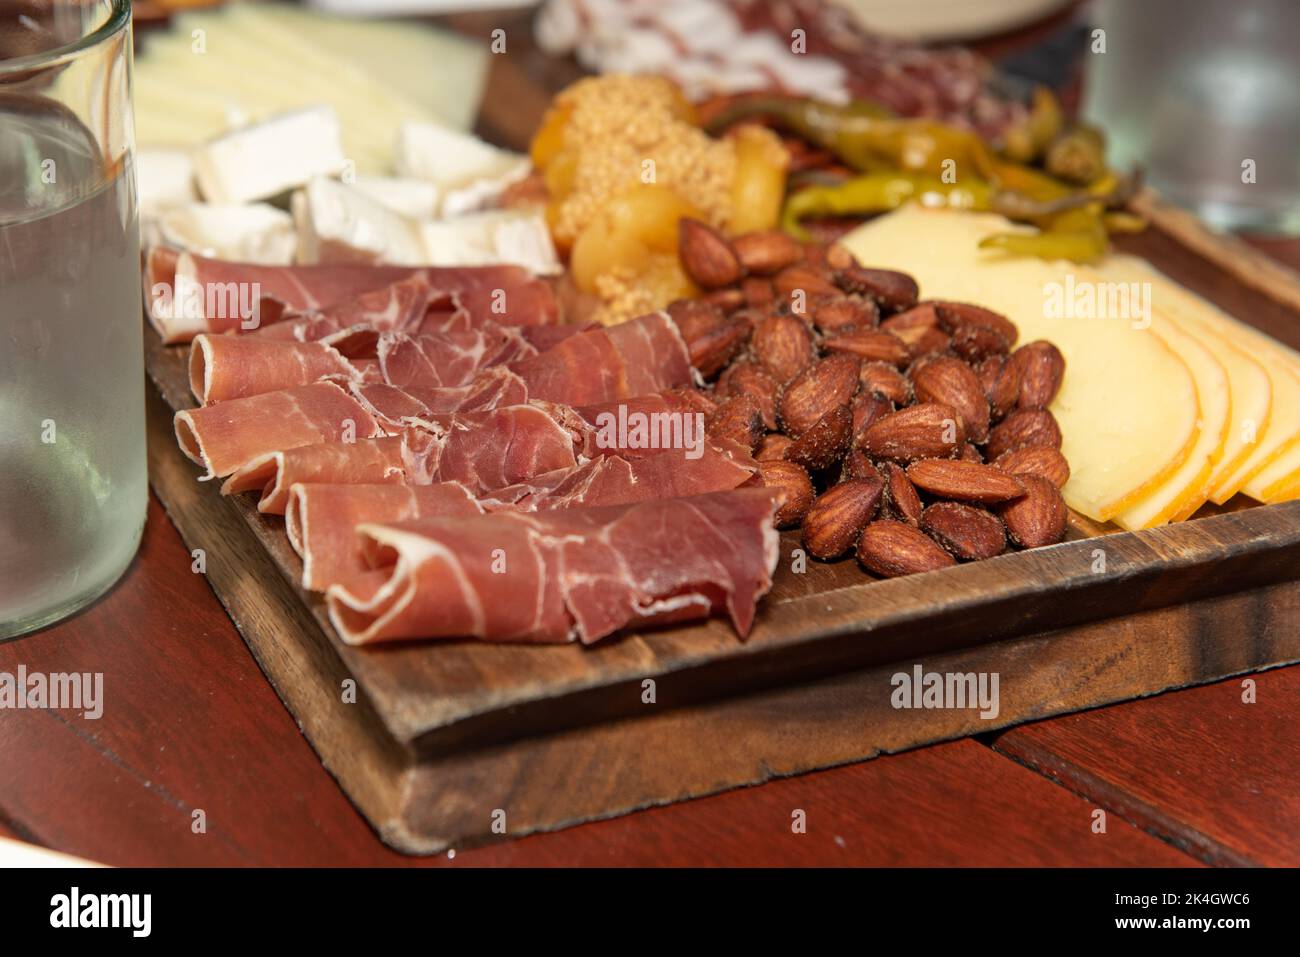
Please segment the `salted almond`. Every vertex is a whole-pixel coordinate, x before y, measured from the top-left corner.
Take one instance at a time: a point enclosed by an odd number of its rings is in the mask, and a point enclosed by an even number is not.
[[[780,383],[785,383],[812,364],[814,355],[812,334],[803,321],[791,315],[774,315],[763,319],[756,324],[751,341],[751,348],[754,358]]]
[[[1033,548],[1057,543],[1063,539],[1067,526],[1068,510],[1058,488],[1048,479],[1035,475],[1024,475],[1020,477],[1026,489],[1026,494],[997,508],[1006,527],[1011,540],[1022,548]]]
[[[732,313],[746,306],[748,302],[742,290],[732,287],[711,290],[704,295],[701,300],[720,309],[725,313]]]
[[[991,356],[1002,356],[1008,354],[1010,346],[1003,334],[990,326],[972,325],[964,325],[951,335],[951,349],[957,356],[970,363],[977,363]]]
[[[763,437],[758,448],[754,454],[756,461],[762,462],[783,460],[788,449],[794,440],[788,436],[780,433],[773,432]]]
[[[982,454],[977,447],[968,441],[959,452],[958,458],[963,461],[972,462],[980,464],[984,464],[984,459]]]
[[[841,480],[875,478],[881,479],[883,489],[883,477],[880,472],[861,449],[852,449],[846,455],[841,464]]]
[[[743,268],[750,274],[766,276],[774,274],[803,260],[803,249],[801,244],[783,232],[772,230],[765,230],[745,234],[734,238],[732,242],[736,254]]]
[[[686,273],[696,284],[705,289],[714,289],[730,285],[739,281],[743,274],[743,269],[735,251],[725,237],[714,228],[698,220],[683,217],[679,222],[678,251],[681,264]]]
[[[806,303],[810,304],[824,297],[840,296],[841,290],[832,281],[829,271],[806,263],[800,263],[786,267],[773,277],[773,284],[778,297],[784,301],[790,301],[797,295],[801,296]]]
[[[830,488],[815,501],[804,518],[802,539],[806,551],[814,557],[825,560],[837,558],[850,550],[867,524],[877,511],[884,483],[877,477],[844,481]]]
[[[888,399],[877,393],[859,392],[854,398],[852,403],[853,423],[852,432],[854,445],[860,445],[866,430],[878,419],[894,411],[894,404]]]
[[[954,502],[939,502],[926,507],[920,519],[920,528],[957,559],[966,561],[987,559],[1002,553],[1006,548],[1006,533],[1002,520],[985,510]]]
[[[753,398],[748,395],[740,395],[721,402],[714,413],[705,420],[705,435],[715,439],[734,442],[752,452],[756,450],[765,431],[761,411]]]
[[[731,364],[718,379],[715,394],[726,398],[744,394],[752,396],[761,411],[765,428],[773,432],[777,427],[776,406],[779,387],[775,379],[762,367],[752,361],[742,361]]]
[[[852,436],[852,413],[846,404],[831,410],[795,440],[786,452],[786,458],[813,472],[828,468],[838,462],[848,450]]]
[[[993,466],[961,460],[931,459],[916,462],[907,468],[908,477],[916,487],[940,498],[987,504],[1006,501],[1026,493],[1021,480]]]
[[[978,443],[987,439],[989,428],[989,408],[978,378],[966,363],[954,357],[940,356],[923,360],[914,365],[910,373],[917,402],[934,402],[948,405],[955,409],[963,424],[970,441]]]
[[[937,403],[920,403],[883,416],[866,429],[861,441],[862,448],[873,458],[890,460],[905,464],[922,459],[951,457],[957,453],[966,440],[964,428],[955,410],[950,406]]]
[[[891,462],[882,466],[882,474],[885,480],[886,488],[882,514],[886,517],[914,525],[918,525],[923,509],[919,495],[902,467]]]
[[[859,363],[856,358],[846,355],[830,355],[814,364],[792,379],[782,388],[778,405],[779,421],[783,431],[796,438],[810,428],[830,410],[850,402],[859,387]]]
[[[896,366],[886,362],[865,362],[862,367],[860,377],[863,392],[881,395],[899,406],[910,404],[913,400],[911,383]]]
[[[843,296],[819,302],[812,311],[812,318],[815,326],[825,334],[830,335],[850,329],[869,329],[875,327],[879,319],[879,311],[874,301],[861,297]]]
[[[879,303],[882,308],[890,312],[896,312],[908,309],[916,303],[919,289],[914,277],[898,271],[866,268],[856,264],[836,271],[835,282],[847,292],[870,296]]]
[[[779,504],[773,519],[775,527],[780,529],[798,526],[814,502],[815,492],[809,475],[800,465],[787,461],[773,461],[759,459],[759,474],[764,486],[778,491],[780,495]]]
[[[747,307],[767,310],[775,300],[776,293],[772,282],[767,278],[750,276],[741,281],[740,290]]]
[[[857,547],[857,559],[868,571],[883,577],[896,577],[936,570],[956,565],[954,558],[934,541],[913,525],[893,520],[878,520],[868,525],[861,533]]]
[[[1059,488],[1063,488],[1069,478],[1070,471],[1068,462],[1059,450],[1046,446],[1027,446],[1006,452],[994,461],[995,466],[1010,474],[1017,475],[1036,475],[1047,479]]]
[[[821,343],[825,351],[850,354],[858,357],[867,362],[882,361],[897,366],[905,364],[911,357],[911,352],[900,339],[888,332],[867,328],[852,328],[827,338]]]
[[[1057,347],[1050,342],[1040,340],[1023,345],[1011,355],[1008,362],[1016,368],[1019,384],[1017,406],[1022,409],[1044,409],[1049,406],[1061,387],[1065,370],[1065,359]]]
[[[1006,453],[1015,449],[1038,446],[1061,449],[1062,437],[1059,426],[1051,412],[1044,409],[1015,410],[990,431],[985,453],[988,459],[996,460]]]
[[[966,303],[947,301],[936,301],[934,305],[940,325],[950,334],[955,334],[960,328],[970,325],[984,326],[999,332],[1009,345],[1014,345],[1018,337],[1018,330],[1010,320],[998,313],[983,307]]]

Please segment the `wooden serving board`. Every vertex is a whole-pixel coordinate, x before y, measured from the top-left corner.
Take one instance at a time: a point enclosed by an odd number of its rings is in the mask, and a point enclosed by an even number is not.
[[[1300,660],[1300,502],[1256,507],[1240,498],[1179,525],[1126,534],[1073,515],[1066,543],[903,579],[873,582],[850,560],[793,571],[790,557],[798,539],[786,534],[774,586],[744,643],[722,621],[626,635],[590,647],[441,642],[366,650],[344,646],[327,622],[320,601],[297,588],[301,565],[284,536],[282,519],[257,514],[251,495],[223,499],[178,449],[171,426],[175,410],[191,407],[185,349],[167,348],[147,329],[151,481],[190,548],[204,548],[207,576],[271,681],[332,773],[386,842],[403,851],[426,854],[459,844],[556,827],[1025,721]],[[1300,315],[1285,302],[1300,286],[1255,289],[1233,273],[1238,268],[1260,282],[1231,244],[1213,247],[1222,265],[1191,249],[1183,236],[1156,226],[1126,246],[1238,316],[1291,343],[1300,339]],[[937,672],[987,672],[999,674],[1000,713],[985,720],[974,710],[895,710],[891,676],[918,666]],[[1283,273],[1266,277],[1265,286],[1295,281]]]
[[[786,535],[775,583],[745,643],[722,621],[616,637],[591,648],[443,642],[364,650],[344,646],[327,622],[319,599],[298,589],[300,562],[288,545],[281,518],[259,516],[249,496],[222,498],[178,449],[171,427],[174,411],[191,406],[184,350],[168,348],[147,328],[150,481],[190,548],[204,548],[207,576],[263,669],[330,771],[387,844],[414,854],[576,823],[1040,718],[1300,660],[1300,502],[1257,508],[1239,498],[1181,525],[1124,534],[1073,515],[1066,543],[910,578],[872,582],[852,560],[791,571],[792,536]],[[1285,342],[1300,344],[1300,279],[1144,196],[1156,227],[1121,244],[1186,285]],[[517,46],[527,17],[509,56],[496,59],[479,131],[504,145],[522,146],[554,89],[573,79],[577,68]],[[1000,712],[986,721],[974,710],[895,710],[891,677],[918,665],[931,672],[987,672],[999,675]]]

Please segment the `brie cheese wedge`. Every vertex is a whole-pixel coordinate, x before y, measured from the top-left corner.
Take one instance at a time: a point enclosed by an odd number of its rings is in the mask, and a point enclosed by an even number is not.
[[[298,262],[305,264],[340,262],[378,262],[401,265],[424,265],[426,256],[419,232],[414,221],[396,212],[356,187],[325,177],[316,177],[292,196],[291,209],[298,236]]]
[[[440,211],[444,217],[453,217],[484,208],[498,198],[505,188],[527,176],[531,166],[527,156],[499,149],[473,136],[433,123],[405,122],[399,128],[395,150],[395,167],[400,176],[424,180],[434,184],[444,193]]]
[[[343,170],[347,163],[341,144],[339,120],[330,107],[314,107],[281,114],[214,139],[193,151],[193,159],[196,178],[204,198],[211,203],[236,204],[269,198],[299,186],[316,176],[334,175]]]
[[[163,210],[154,222],[157,234],[162,243],[206,257],[271,265],[292,264],[297,243],[292,218],[283,211],[266,204],[236,205],[218,205],[188,203]]]

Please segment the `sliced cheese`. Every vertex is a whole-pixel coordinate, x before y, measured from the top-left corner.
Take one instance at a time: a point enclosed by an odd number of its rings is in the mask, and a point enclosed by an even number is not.
[[[1240,488],[1241,492],[1261,502],[1271,502],[1289,499],[1296,496],[1286,491],[1300,479],[1300,430],[1295,437],[1283,444],[1275,454],[1261,462],[1253,473],[1248,475]],[[1291,385],[1295,387],[1293,395],[1297,396],[1296,402],[1300,403],[1300,376],[1291,368]]]
[[[428,264],[442,266],[502,264],[520,265],[538,275],[557,274],[562,269],[544,217],[539,211],[497,210],[420,224]]]
[[[297,242],[292,218],[282,210],[266,204],[236,205],[219,205],[188,203],[165,210],[157,218],[157,231],[162,242],[202,256],[273,265],[287,265],[293,262]]]
[[[301,185],[316,176],[338,174],[346,165],[341,144],[338,118],[330,107],[316,107],[279,115],[218,138],[195,150],[193,156],[196,178],[204,198],[213,203],[236,204],[269,198]]]
[[[1218,477],[1210,499],[1222,505],[1271,465],[1291,452],[1300,444],[1300,353],[1222,311],[1211,303],[1174,282],[1144,261],[1128,256],[1115,256],[1103,267],[1103,271],[1113,276],[1139,278],[1152,283],[1153,295],[1167,312],[1203,329],[1209,329],[1238,346],[1262,365],[1270,381],[1271,393],[1270,411],[1265,422],[1244,422],[1239,430],[1249,450],[1233,469]],[[1252,483],[1252,498],[1264,493],[1264,488]]]
[[[324,177],[316,177],[292,196],[291,208],[299,239],[298,261],[305,264],[340,262],[380,262],[401,265],[425,265],[427,257],[417,224],[352,186]]]
[[[1231,424],[1231,392],[1226,369],[1211,350],[1175,323],[1152,310],[1152,326],[1178,356],[1187,364],[1195,383],[1200,416],[1197,442],[1186,460],[1169,478],[1112,519],[1121,527],[1130,530],[1155,527],[1190,515],[1206,501],[1210,492],[1210,480],[1223,454]]]
[[[1068,360],[1062,388],[1051,408],[1063,431],[1063,451],[1073,471],[1063,493],[1071,508],[1096,520],[1106,522],[1144,497],[1173,475],[1190,456],[1200,435],[1198,396],[1190,369],[1155,330],[1125,318],[1066,318],[1049,307],[1078,268],[1073,264],[1010,256],[977,248],[982,237],[1014,227],[1002,217],[908,206],[863,225],[841,240],[863,264],[906,271],[917,279],[924,297],[966,300],[1003,312],[1017,324],[1023,341],[1044,338],[1056,344]]]
[[[526,156],[499,149],[473,136],[437,124],[408,122],[399,127],[395,148],[395,167],[399,175],[424,180],[435,184],[444,194],[441,210],[442,216],[453,217],[484,208],[497,198],[505,188],[528,174],[531,164]]]

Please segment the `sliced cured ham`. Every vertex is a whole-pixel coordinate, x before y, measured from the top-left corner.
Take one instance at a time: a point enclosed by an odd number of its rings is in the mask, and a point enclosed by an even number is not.
[[[691,370],[688,350],[676,326],[666,313],[654,313],[616,325],[593,330],[566,338],[545,351],[509,366],[527,385],[530,398],[578,406],[649,394],[690,384]]]
[[[742,489],[682,499],[661,500],[604,508],[563,509],[533,513],[499,513],[463,519],[429,519],[358,527],[368,564],[387,573],[379,588],[355,595],[343,584],[328,588],[329,616],[343,639],[352,645],[406,639],[472,637],[494,641],[556,642],[577,639],[590,644],[626,626],[643,627],[700,618],[724,609],[740,636],[749,633],[758,599],[769,590],[778,553],[778,537],[771,524],[777,500],[767,489]]]
[[[365,590],[366,582],[374,578],[363,559],[356,527],[365,522],[384,523],[435,517],[463,518],[481,514],[482,509],[465,486],[454,482],[427,486],[294,484],[288,496],[285,529],[291,544],[303,560],[303,588],[322,592],[332,585],[346,585],[353,595]]]
[[[459,412],[484,411],[499,407],[522,404],[528,400],[527,388],[519,377],[504,367],[495,367],[479,373],[470,383],[463,386],[434,388],[413,387],[402,389],[383,383],[357,382],[350,387],[355,398],[392,431],[399,430],[415,422],[427,421],[435,415]]]
[[[489,510],[510,510],[537,511],[585,506],[591,507],[628,504],[659,499],[685,497],[738,488],[754,477],[758,470],[754,462],[706,446],[698,457],[689,457],[680,450],[670,450],[636,458],[608,455],[589,460],[575,467],[541,474],[525,482],[494,491],[480,499]]]
[[[482,412],[458,413],[433,417],[420,429],[410,432],[409,444],[412,450],[412,465],[417,483],[459,481],[478,494],[515,484],[544,473],[575,466],[580,439],[551,410],[537,405],[514,405]]]
[[[227,476],[255,459],[270,453],[323,442],[340,441],[346,442],[383,435],[383,431],[376,419],[337,384],[323,382],[219,403],[176,413],[174,424],[178,442],[185,455],[207,470],[204,479]]]
[[[357,312],[372,313],[388,296],[395,311],[424,295],[426,308],[449,307],[452,312],[514,325],[548,324],[558,320],[558,307],[551,285],[516,266],[492,266],[447,268],[416,268],[354,264],[275,266],[230,262],[157,247],[148,254],[144,271],[145,297],[151,319],[166,343],[186,342],[202,332],[250,331],[285,319],[287,313],[317,312],[419,275],[428,287],[423,292],[419,283],[386,292],[376,300],[344,306],[331,318],[342,326],[355,324]]]
[[[258,508],[263,513],[284,514],[288,502],[290,489],[296,483],[325,483],[372,486],[379,484],[409,484],[413,481],[404,436],[395,435],[347,442],[325,442],[266,453],[251,460],[231,474],[222,485],[222,493],[227,495],[251,491],[260,493]]]
[[[360,381],[365,373],[351,363],[332,345],[322,342],[299,342],[269,338],[203,334],[195,338],[191,345],[189,368],[191,391],[202,404],[240,398],[313,383],[330,376]]]
[[[415,386],[429,388],[457,387],[469,384],[480,370],[520,360],[537,354],[538,350],[519,333],[518,328],[486,322],[472,328],[440,333],[422,333],[414,336],[399,333],[385,334],[379,338],[376,350],[384,381],[398,387]]]

